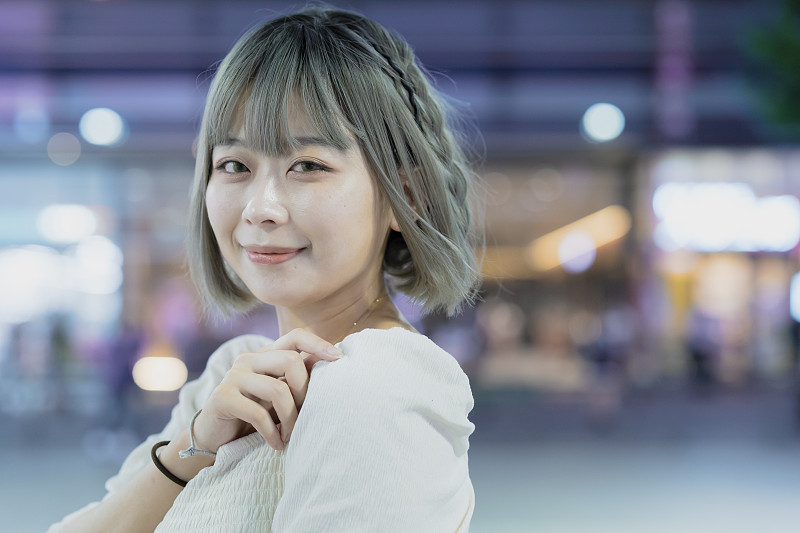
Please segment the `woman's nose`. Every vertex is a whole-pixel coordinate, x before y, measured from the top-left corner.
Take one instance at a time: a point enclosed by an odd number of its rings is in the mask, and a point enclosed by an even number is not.
[[[254,182],[255,186],[251,188],[251,196],[248,200],[242,215],[245,222],[257,225],[268,223],[283,224],[288,220],[288,212],[280,194],[276,186],[276,180],[268,177],[261,177]]]

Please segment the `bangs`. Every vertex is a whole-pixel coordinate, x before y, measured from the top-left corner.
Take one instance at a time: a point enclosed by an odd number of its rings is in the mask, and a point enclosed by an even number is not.
[[[223,62],[212,86],[207,104],[206,142],[209,150],[230,140],[232,129],[243,124],[246,147],[273,156],[284,156],[300,149],[300,144],[291,134],[289,127],[289,114],[294,110],[304,113],[313,131],[308,133],[320,138],[337,149],[347,150],[353,145],[352,138],[362,138],[355,126],[345,116],[337,99],[331,72],[349,70],[335,54],[314,52],[319,46],[308,46],[305,28],[282,25],[252,32],[239,43],[240,53],[229,53],[230,62]],[[248,44],[257,43],[249,50]]]

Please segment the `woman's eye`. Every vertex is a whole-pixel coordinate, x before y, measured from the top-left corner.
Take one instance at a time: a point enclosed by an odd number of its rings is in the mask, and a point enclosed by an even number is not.
[[[248,171],[247,167],[239,161],[229,160],[230,161],[225,161],[220,164],[216,169],[225,173],[230,174],[236,174]]]
[[[320,171],[324,171],[329,170],[329,168],[313,161],[300,161],[296,163],[290,170],[303,173],[310,173]]]

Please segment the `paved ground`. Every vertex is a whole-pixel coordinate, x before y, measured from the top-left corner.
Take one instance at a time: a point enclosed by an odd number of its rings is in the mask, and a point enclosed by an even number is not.
[[[475,533],[537,532],[542,533],[795,533],[800,530],[800,434],[794,417],[793,390],[781,386],[699,396],[680,389],[627,396],[620,414],[603,421],[589,415],[579,398],[548,398],[518,391],[498,393],[475,390],[476,408],[471,417],[478,427],[471,442],[469,465],[478,500],[471,531]],[[91,424],[84,420],[53,419],[22,422],[0,417],[0,530],[9,533],[43,532],[51,522],[103,494],[102,482],[115,471],[117,458],[137,437],[95,431],[86,436]],[[99,444],[102,452],[91,460],[81,445],[83,439]],[[156,426],[164,413],[148,413],[147,425]]]

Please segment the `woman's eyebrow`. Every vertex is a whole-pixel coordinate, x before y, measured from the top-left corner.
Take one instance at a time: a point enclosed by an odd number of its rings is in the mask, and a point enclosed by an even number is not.
[[[301,136],[292,139],[302,147],[311,146],[320,146],[333,149],[340,152],[345,152],[346,149],[336,145],[329,141],[323,138],[310,136]]]
[[[214,146],[219,147],[228,147],[241,146],[245,146],[245,143],[241,140],[237,138],[226,138],[221,141]]]

